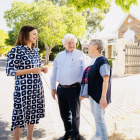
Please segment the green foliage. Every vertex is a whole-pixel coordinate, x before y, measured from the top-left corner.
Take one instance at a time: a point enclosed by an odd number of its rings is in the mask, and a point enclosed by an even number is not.
[[[45,44],[39,40],[38,43],[39,53],[41,53],[45,51]]]
[[[63,19],[63,15],[61,13],[61,9],[57,6],[53,5],[51,2],[45,1],[39,1],[37,6],[36,7],[33,12],[34,18],[33,16],[34,21],[38,21],[34,23],[33,22],[38,29],[39,33],[39,37],[44,44],[47,44],[48,48],[50,46],[54,46],[58,44],[61,44],[61,40],[66,32],[66,25],[64,25],[63,20],[60,19]]]
[[[14,28],[13,30],[8,32],[8,37],[5,42],[6,44],[14,46],[13,45],[15,44],[17,36],[15,33],[15,32]]]
[[[65,47],[62,45],[58,45],[56,46],[53,48],[52,48],[51,52],[54,54],[56,54],[61,51],[65,50]]]
[[[44,59],[46,55],[46,51],[43,51],[40,53],[39,54],[42,60],[43,59]]]
[[[66,5],[66,1],[64,0],[46,0],[48,1],[52,1],[54,5],[55,4],[60,6],[65,5]]]
[[[68,7],[69,6],[74,6],[78,9],[77,10],[89,9],[88,8],[91,10],[95,7],[98,9],[103,9],[107,8],[108,4],[108,1],[106,0],[93,0],[95,1],[91,0],[75,0],[77,1],[73,0],[67,0]]]
[[[13,47],[9,45],[8,45],[4,42],[6,42],[6,39],[8,39],[8,35],[7,32],[6,34],[4,30],[0,29],[0,54],[5,54]]]
[[[0,29],[0,46],[5,46],[6,44],[5,43],[5,39],[9,38],[8,37],[8,35],[4,30]]]
[[[12,7],[11,9],[6,11],[4,17],[6,19],[7,25],[8,27],[13,28],[14,32],[12,32],[12,35],[17,37],[20,28],[24,25],[30,25],[34,26],[38,29],[39,35],[39,40],[45,44],[45,49],[48,50],[48,56],[50,53],[52,48],[57,45],[61,45],[62,44],[61,40],[64,36],[67,33],[71,33],[79,37],[84,37],[84,36],[86,32],[86,21],[85,17],[82,16],[81,12],[77,12],[76,8],[72,7],[67,7],[66,5],[62,6],[54,5],[51,1],[41,0],[39,1],[33,2],[29,4],[30,3],[20,2],[15,1],[12,3]]]
[[[100,9],[96,10],[98,9],[88,10],[87,9],[84,13],[84,15],[86,19],[87,23],[86,27],[87,31],[87,38],[88,38],[98,30],[100,30],[100,32],[103,28],[101,24],[101,23],[105,17],[105,13],[109,12],[110,5],[109,4],[107,8],[103,10],[98,10]]]
[[[8,27],[13,29],[15,31],[11,34],[14,35],[16,38],[17,36],[17,35],[19,32],[19,30],[23,25],[30,24],[31,14],[30,16],[31,9],[33,5],[32,3],[31,5],[24,2],[20,3],[20,2],[15,1],[12,3],[12,7],[11,9],[6,11],[4,17],[6,19],[7,25]]]
[[[71,7],[69,8],[65,5],[61,7],[61,9],[63,17],[64,22],[66,26],[66,29],[67,33],[71,33],[78,37],[79,37],[83,38],[86,33],[86,19],[83,17],[81,12],[77,12],[76,9],[77,8]]]
[[[77,41],[76,48],[80,50],[82,50],[82,46],[80,40],[80,38],[78,38]]]
[[[108,59],[109,62],[112,69],[112,61],[115,59]]]
[[[24,25],[29,24],[38,28],[39,35],[40,41],[41,41],[49,46],[53,46],[62,44],[61,40],[67,32],[68,33],[72,33],[78,36],[84,37],[84,35],[86,32],[86,21],[84,17],[82,16],[80,12],[77,12],[75,8],[71,7],[69,8],[66,6],[58,7],[60,6],[55,5],[51,2],[49,2],[45,0],[41,0],[37,3],[33,2],[29,4],[24,2],[20,2],[14,1],[11,9],[6,11],[4,16],[7,22],[7,26],[14,29],[14,33],[11,34],[17,36],[18,33],[20,28]]]
[[[77,9],[78,10],[80,11],[84,9],[88,9],[89,8],[91,10],[94,8],[103,10],[107,8],[109,3],[110,5],[113,0],[67,0],[68,7],[69,6],[75,6]],[[115,2],[120,8],[121,6],[121,9],[125,12],[129,12],[132,5],[137,5],[137,1],[139,0],[115,0]]]
[[[57,54],[54,54],[54,60],[55,58]]]
[[[121,6],[121,9],[125,12],[129,12],[132,5],[138,5],[138,0],[115,0],[116,6],[117,4],[120,8]]]
[[[79,12],[81,12],[83,17],[85,17],[86,21],[86,28],[87,32],[86,37],[88,38],[98,30],[100,30],[100,32],[103,28],[101,24],[101,23],[104,18],[106,13],[109,12],[110,6],[110,2],[106,2],[106,4],[107,6],[103,8],[105,9],[100,9],[93,7],[90,9],[83,9]],[[63,5],[67,5],[67,1],[63,0],[49,0],[47,1],[51,1],[56,5],[62,6]]]

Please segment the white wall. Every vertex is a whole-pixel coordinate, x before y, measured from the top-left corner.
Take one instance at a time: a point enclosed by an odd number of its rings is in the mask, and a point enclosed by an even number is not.
[[[124,52],[125,46],[128,42],[128,41],[122,38],[120,39],[118,39],[116,43],[116,44],[118,50],[118,54],[115,59],[113,63],[113,72],[111,72],[115,75],[120,76],[124,75],[125,71],[125,50]]]

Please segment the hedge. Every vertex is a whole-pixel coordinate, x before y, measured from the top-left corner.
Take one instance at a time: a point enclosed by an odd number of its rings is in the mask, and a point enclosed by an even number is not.
[[[109,62],[112,69],[112,61],[115,59],[108,59]]]

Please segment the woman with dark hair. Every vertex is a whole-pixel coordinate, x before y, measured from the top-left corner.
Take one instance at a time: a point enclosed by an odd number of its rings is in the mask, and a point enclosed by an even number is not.
[[[44,91],[42,81],[39,73],[42,72],[47,73],[47,68],[41,66],[41,60],[39,56],[38,51],[35,47],[35,44],[38,37],[37,29],[36,28],[29,25],[26,25],[21,28],[16,42],[15,45],[8,54],[7,57],[7,63],[6,70],[7,76],[15,76],[15,80],[14,101],[14,106],[12,118],[12,122],[11,131],[13,131],[14,136],[14,140],[19,140],[22,128],[24,128],[27,123],[27,140],[32,140],[34,125],[39,123],[39,119],[44,117],[45,115],[45,110]]]

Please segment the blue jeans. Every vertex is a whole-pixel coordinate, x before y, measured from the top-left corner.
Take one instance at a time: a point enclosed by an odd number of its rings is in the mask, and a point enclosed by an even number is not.
[[[95,137],[101,137],[101,140],[108,140],[108,134],[106,125],[104,115],[105,117],[105,110],[102,109],[102,107],[100,107],[100,105],[94,100],[90,97],[89,98],[90,100],[91,110],[95,119],[96,131],[95,135],[97,136]]]

